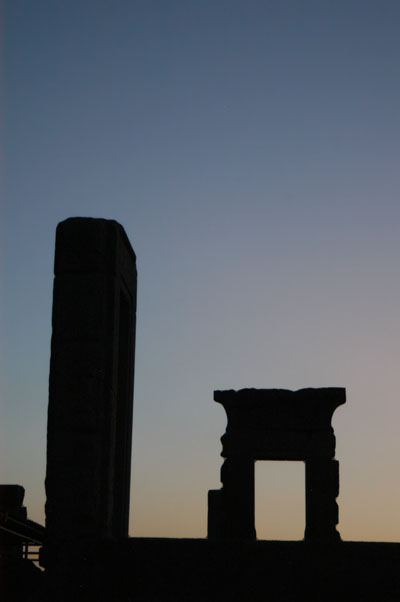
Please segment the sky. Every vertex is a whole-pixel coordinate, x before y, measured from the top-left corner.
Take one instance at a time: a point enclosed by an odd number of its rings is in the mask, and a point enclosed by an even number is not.
[[[335,412],[336,458],[340,461],[339,530],[345,540],[400,541],[400,410],[398,386],[400,351],[400,206],[398,193],[400,181],[400,3],[396,0],[174,0],[2,0],[0,270],[0,482],[24,485],[29,518],[44,523],[44,486],[54,244],[56,223],[73,215],[115,219],[123,225],[137,255],[138,294],[130,531],[131,536],[206,537],[207,491],[220,487],[220,438],[227,426],[223,408],[213,401],[214,389],[346,386],[347,403]],[[302,463],[256,463],[256,526],[258,537],[265,539],[302,539],[304,530],[304,467]]]

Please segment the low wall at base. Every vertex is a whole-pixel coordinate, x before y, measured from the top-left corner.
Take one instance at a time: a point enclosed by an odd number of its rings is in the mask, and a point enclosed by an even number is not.
[[[134,602],[286,602],[306,599],[310,602],[340,602],[344,601],[383,602],[397,602],[400,598],[400,543],[341,542],[326,544],[273,541],[239,542],[221,542],[202,539],[173,539],[132,538],[117,542],[98,543],[95,549],[87,550],[75,569],[77,600],[103,602]]]

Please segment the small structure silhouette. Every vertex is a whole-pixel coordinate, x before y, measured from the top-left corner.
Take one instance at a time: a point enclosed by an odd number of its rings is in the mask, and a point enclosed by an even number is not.
[[[32,561],[38,561],[38,549],[43,543],[45,527],[27,518],[27,509],[23,504],[25,492],[23,486],[11,484],[1,484],[0,489],[0,600],[7,602],[23,602],[29,599],[39,599],[42,594],[42,574],[40,570]]]
[[[309,388],[296,391],[277,389],[253,389],[214,391],[214,400],[224,406],[228,419],[226,432],[221,439],[223,446],[221,455],[226,458],[221,469],[222,489],[209,491],[208,528],[208,537],[215,539],[256,539],[254,520],[254,463],[258,460],[281,460],[304,461],[306,468],[306,519],[305,540],[340,540],[336,527],[338,520],[338,509],[336,501],[339,491],[339,469],[335,454],[335,438],[331,422],[334,410],[345,401],[345,388]]]

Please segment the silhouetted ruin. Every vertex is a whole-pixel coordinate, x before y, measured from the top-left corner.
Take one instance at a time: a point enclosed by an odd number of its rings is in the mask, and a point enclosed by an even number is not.
[[[92,546],[94,541],[128,537],[133,397],[133,374],[136,316],[136,258],[123,228],[116,222],[107,220],[74,218],[58,224],[56,240],[49,397],[47,445],[46,502],[46,544],[43,559],[57,586],[63,582],[63,590],[70,587],[70,558],[76,555],[78,545],[84,551],[87,545]]]
[[[228,421],[222,449],[221,489],[208,492],[208,539],[138,538],[128,536],[136,300],[136,258],[123,228],[113,220],[73,218],[58,224],[56,243],[47,443],[46,504],[46,529],[27,519],[21,485],[0,485],[0,565],[3,602],[184,602],[224,602],[293,601],[304,598],[311,602],[363,601],[368,602],[398,602],[400,594],[400,544],[343,542],[336,528],[338,517],[339,470],[335,455],[335,438],[331,423],[334,410],[345,401],[345,388],[304,389],[297,391],[278,389],[253,389],[214,391],[214,400],[224,406]],[[257,541],[254,523],[254,462],[262,460],[304,461],[306,468],[306,525],[304,541]],[[40,560],[44,573],[35,568],[28,556],[29,546],[43,544]]]
[[[339,491],[339,475],[338,462],[333,459],[335,454],[335,440],[331,420],[334,410],[345,401],[345,390],[340,388],[320,388],[295,391],[277,389],[263,390],[251,389],[220,391],[214,391],[214,400],[222,404],[227,414],[227,429],[221,440],[223,444],[222,456],[226,458],[221,470],[222,489],[209,491],[208,537],[216,539],[256,539],[254,520],[254,463],[258,460],[279,460],[304,461],[306,468],[306,519],[305,540],[336,540],[340,538],[335,526],[338,522],[338,509],[336,501]]]
[[[136,275],[135,256],[123,228],[114,221],[75,218],[64,221],[57,228],[54,284],[47,443],[46,501],[46,522],[48,545],[55,546],[78,540],[128,537],[133,395],[133,376],[136,306]]]

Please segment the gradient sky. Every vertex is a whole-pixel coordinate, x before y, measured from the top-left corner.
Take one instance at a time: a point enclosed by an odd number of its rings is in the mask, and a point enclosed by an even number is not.
[[[55,224],[71,215],[114,218],[124,226],[137,255],[139,279],[131,512],[131,535],[205,537],[207,489],[219,488],[220,442],[226,423],[223,409],[213,402],[213,390],[244,387],[283,388],[345,386],[348,402],[333,415],[341,477],[339,529],[344,539],[400,541],[400,415],[399,392],[400,334],[400,170],[400,2],[388,0],[3,0],[0,250],[0,340],[1,350],[0,482],[23,484],[29,517],[43,523],[46,424]],[[304,466],[300,463],[258,463],[256,474],[256,527],[260,538],[302,538],[304,527]]]

